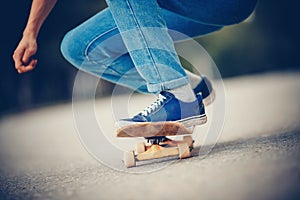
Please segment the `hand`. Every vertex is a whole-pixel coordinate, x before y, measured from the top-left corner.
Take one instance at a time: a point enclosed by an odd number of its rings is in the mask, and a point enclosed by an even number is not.
[[[35,55],[37,51],[37,47],[36,38],[34,37],[27,36],[23,36],[23,37],[19,43],[19,44],[15,50],[13,55],[13,59],[15,63],[15,67],[19,74],[33,70],[36,67],[37,61],[36,59],[31,59],[33,58],[31,57]]]

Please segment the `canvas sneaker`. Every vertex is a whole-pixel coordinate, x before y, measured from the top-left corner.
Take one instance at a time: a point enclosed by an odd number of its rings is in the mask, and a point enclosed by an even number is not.
[[[201,76],[201,80],[197,86],[193,89],[195,94],[201,93],[203,100],[204,105],[207,106],[211,104],[214,100],[215,98],[215,94],[211,81],[205,76]]]
[[[171,93],[167,91],[162,91],[159,95],[156,101],[149,106],[138,114],[131,118],[122,119],[116,123],[118,127],[140,123],[159,122],[170,121],[175,122],[179,122],[188,127],[199,125],[206,123],[207,119],[204,106],[202,100],[202,96],[200,92],[196,96],[196,101],[190,102],[183,102],[178,99]]]

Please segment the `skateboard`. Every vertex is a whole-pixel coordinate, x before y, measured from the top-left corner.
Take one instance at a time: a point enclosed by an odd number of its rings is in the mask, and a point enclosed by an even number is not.
[[[178,156],[179,159],[187,158],[191,156],[191,150],[193,149],[193,145],[194,141],[191,135],[193,132],[194,127],[188,128],[182,124],[178,122],[156,122],[152,123],[145,123],[125,126],[118,129],[116,136],[119,137],[129,137],[133,138],[138,137],[144,137],[147,142],[140,142],[135,145],[135,150],[129,151],[124,152],[123,159],[124,164],[127,168],[131,167],[135,167],[137,161],[141,161],[174,156]],[[178,135],[182,135],[184,139],[180,140],[172,140],[166,136],[176,136]]]

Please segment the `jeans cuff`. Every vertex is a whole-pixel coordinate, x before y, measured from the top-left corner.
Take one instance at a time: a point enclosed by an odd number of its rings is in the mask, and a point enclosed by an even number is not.
[[[158,93],[162,91],[174,89],[185,85],[190,83],[188,82],[190,82],[188,77],[186,76],[181,78],[173,80],[155,84],[149,83],[151,84],[147,84],[147,88],[150,93]]]

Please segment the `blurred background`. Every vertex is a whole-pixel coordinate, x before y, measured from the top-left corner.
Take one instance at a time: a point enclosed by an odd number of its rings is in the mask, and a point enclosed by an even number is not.
[[[106,7],[104,0],[69,0],[59,1],[42,28],[39,37],[39,49],[36,56],[39,60],[37,68],[31,72],[20,75],[15,71],[12,59],[12,54],[20,39],[28,17],[31,1],[23,1],[13,0],[4,2],[0,13],[2,23],[0,57],[1,64],[0,81],[0,118],[8,114],[15,113],[46,105],[71,101],[73,83],[77,70],[64,60],[60,52],[60,43],[63,37],[66,32],[90,17],[102,9]],[[243,75],[273,71],[299,70],[300,66],[299,55],[298,51],[300,30],[299,27],[299,2],[290,0],[284,1],[261,0],[258,4],[255,13],[245,22],[241,24],[227,27],[219,31],[201,38],[197,39],[200,43],[208,52],[215,62],[224,78]],[[108,95],[113,87],[110,83],[103,82],[102,95]]]

